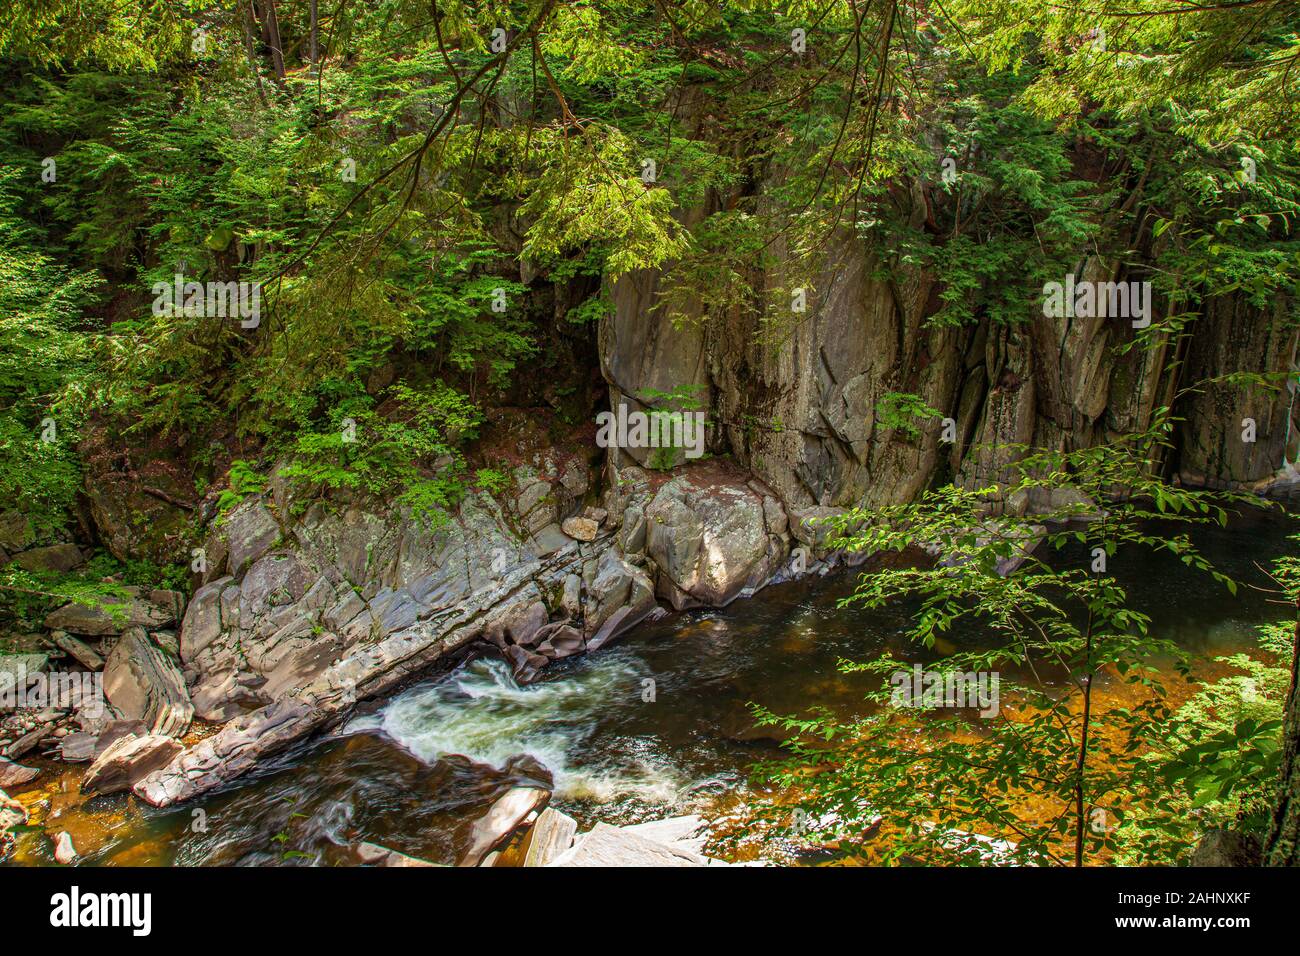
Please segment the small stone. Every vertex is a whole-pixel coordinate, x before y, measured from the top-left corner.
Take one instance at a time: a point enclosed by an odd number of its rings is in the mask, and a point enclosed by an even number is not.
[[[62,865],[71,865],[77,862],[78,855],[72,841],[70,834],[65,831],[59,833],[55,839],[55,848],[54,855],[56,862]]]
[[[599,530],[599,524],[591,518],[579,517],[571,517],[562,522],[561,529],[569,537],[579,541],[588,542],[595,540]]]
[[[69,654],[90,671],[101,671],[104,666],[104,659],[86,643],[62,631],[56,631],[51,636],[54,644]]]

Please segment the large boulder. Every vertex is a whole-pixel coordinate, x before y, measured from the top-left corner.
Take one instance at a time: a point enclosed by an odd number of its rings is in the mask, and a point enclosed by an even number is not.
[[[153,734],[145,736],[128,735],[119,739],[106,748],[91,764],[81,785],[82,792],[106,794],[129,790],[145,776],[167,764],[184,750],[183,746],[169,736]]]
[[[33,572],[67,572],[81,566],[85,561],[81,552],[75,545],[65,543],[27,550],[15,556],[14,560],[21,568]]]
[[[73,602],[57,609],[46,616],[44,623],[47,628],[85,636],[105,636],[123,633],[128,628],[136,627],[152,630],[168,627],[177,621],[184,599],[176,592],[159,590],[146,593],[139,588],[126,587],[127,597],[114,596],[105,599],[101,605],[90,605]]]
[[[591,831],[579,837],[571,848],[547,865],[555,867],[691,867],[708,865],[710,861],[690,850],[679,846],[658,842],[628,829],[598,823]]]
[[[110,703],[126,719],[144,721],[154,733],[177,737],[182,736],[189,727],[193,716],[193,707],[178,663],[151,640],[142,627],[130,627],[123,634],[107,660],[104,672],[104,689]]]
[[[747,486],[688,476],[675,477],[661,488],[646,510],[648,553],[661,571],[661,590],[677,609],[698,604],[721,606],[766,582],[784,555],[783,542],[769,540],[762,498]]]

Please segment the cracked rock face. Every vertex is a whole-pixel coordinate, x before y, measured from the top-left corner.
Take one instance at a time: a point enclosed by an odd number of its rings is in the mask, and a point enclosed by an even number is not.
[[[288,545],[261,555],[242,576],[223,575],[194,594],[181,629],[181,651],[197,705],[207,719],[230,721],[223,730],[139,783],[135,792],[160,806],[205,791],[251,768],[261,758],[346,712],[360,696],[382,693],[482,634],[486,617],[521,603],[536,604],[535,580],[572,570],[577,545],[543,561],[528,552],[508,533],[491,499],[469,499],[452,525],[434,534],[409,517],[372,515],[353,508],[309,511]],[[231,538],[231,554],[246,553],[241,541]],[[245,524],[228,523],[228,533]]]
[[[610,409],[641,396],[686,389],[708,410],[710,452],[731,454],[793,508],[894,504],[911,500],[939,473],[966,485],[987,484],[1005,476],[1017,443],[1066,450],[1094,447],[1116,436],[1146,430],[1154,414],[1181,386],[1234,372],[1269,371],[1283,375],[1300,367],[1300,333],[1284,320],[1284,299],[1257,306],[1243,293],[1207,299],[1202,315],[1190,329],[1185,368],[1171,372],[1172,339],[1122,351],[1138,334],[1127,319],[1047,316],[1033,296],[1026,300],[1022,323],[997,322],[986,316],[960,328],[934,326],[926,320],[939,309],[944,277],[922,268],[894,264],[892,280],[881,280],[870,242],[845,232],[829,243],[814,278],[807,313],[772,343],[759,316],[735,312],[705,315],[686,306],[681,323],[666,323],[652,307],[662,278],[656,269],[621,278],[609,288],[613,309],[600,320],[601,371],[610,387]],[[1226,380],[1179,398],[1173,461],[1186,484],[1234,487],[1284,496],[1300,493],[1300,469],[1286,467],[1300,456],[1300,411],[1289,390],[1248,390]],[[921,422],[910,432],[880,415],[881,401],[898,392],[914,394],[951,421],[954,441],[944,442],[939,421]],[[1083,283],[1129,281],[1122,264],[1081,252],[1073,274]],[[778,241],[761,284],[772,290],[797,285],[781,272],[786,251]],[[925,197],[897,195],[917,223],[925,220]],[[1151,320],[1163,322],[1168,305],[1157,296]],[[648,450],[630,449],[618,453],[648,464]],[[1246,418],[1256,425],[1255,441],[1241,439]]]

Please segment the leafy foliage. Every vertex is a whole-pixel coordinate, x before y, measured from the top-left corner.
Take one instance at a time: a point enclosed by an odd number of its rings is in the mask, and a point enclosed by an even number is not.
[[[946,717],[919,714],[887,689],[872,695],[878,712],[846,725],[828,716],[782,717],[757,706],[759,721],[797,731],[790,759],[764,765],[761,778],[794,791],[806,819],[834,815],[848,832],[863,836],[881,816],[892,837],[883,853],[888,860],[914,859],[975,865],[988,863],[990,849],[970,834],[1007,841],[997,852],[1003,862],[1081,864],[1116,852],[1119,825],[1137,811],[1150,812],[1156,769],[1147,749],[1155,728],[1166,727],[1172,716],[1157,659],[1172,659],[1186,673],[1178,648],[1150,631],[1150,617],[1128,606],[1124,588],[1107,568],[1107,561],[1140,561],[1146,552],[1168,552],[1234,591],[1236,585],[1200,555],[1183,527],[1226,520],[1228,497],[1171,486],[1150,473],[1149,461],[1171,423],[1162,415],[1156,428],[1105,447],[1065,453],[1022,448],[1011,482],[971,489],[949,485],[927,492],[917,502],[848,514],[832,520],[836,544],[869,554],[912,554],[912,560],[865,574],[850,601],[874,608],[906,600],[913,611],[909,637],[929,650],[978,631],[987,637],[976,650],[952,649],[929,667],[939,674],[998,674],[1002,706],[982,720],[961,709]],[[1135,705],[1101,708],[1094,701],[1094,686],[1101,680],[1133,686]],[[900,668],[889,655],[845,668],[888,676]],[[1027,499],[1031,514],[997,513],[1000,502]],[[1244,737],[1277,729],[1250,722],[1237,729]],[[1049,548],[1061,551],[1065,562],[1049,560]],[[785,806],[767,811],[775,819],[787,814]]]

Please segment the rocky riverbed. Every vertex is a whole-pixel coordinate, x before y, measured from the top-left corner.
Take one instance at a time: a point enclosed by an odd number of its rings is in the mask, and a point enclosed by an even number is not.
[[[441,864],[463,862],[479,821],[493,818],[493,806],[518,789],[547,795],[520,814],[496,814],[494,849],[519,848],[547,810],[573,819],[573,839],[596,830],[694,816],[711,824],[699,836],[723,836],[746,799],[746,769],[779,742],[779,735],[753,730],[746,704],[757,700],[779,712],[797,713],[813,699],[845,716],[860,712],[865,683],[835,670],[838,659],[869,659],[887,650],[905,661],[917,653],[902,637],[904,610],[868,612],[836,607],[853,582],[850,574],[773,585],[722,610],[670,611],[623,634],[597,653],[556,658],[530,675],[490,640],[473,641],[461,651],[474,659],[442,673],[460,654],[401,684],[395,695],[364,699],[294,743],[266,753],[248,776],[156,810],[128,790],[219,736],[232,725],[197,717],[179,738],[119,715],[95,743],[100,755],[71,764],[58,756],[65,737],[52,736],[0,772],[37,774],[5,788],[14,800],[7,823],[21,837],[20,862],[53,862],[63,833],[76,860],[104,864],[260,862],[350,865],[389,860],[359,847],[367,842],[407,858]],[[1251,649],[1254,624],[1271,616],[1266,602],[1249,592],[1231,605],[1200,587],[1172,560],[1125,575],[1135,603],[1155,609],[1157,626],[1191,650],[1213,654]],[[1279,548],[1286,526],[1261,523],[1212,533],[1205,545],[1226,570],[1249,579],[1256,554]],[[782,849],[745,844],[694,852],[703,858],[750,859]],[[516,865],[521,857],[503,851],[491,864]],[[86,644],[104,650],[114,638],[86,636]],[[180,663],[187,691],[197,683]],[[580,633],[585,621],[576,615],[567,618]],[[79,711],[59,718],[75,724]],[[548,816],[543,835],[557,822]]]
[[[214,523],[195,564],[203,569],[189,603],[177,592],[130,590],[115,608],[70,604],[47,615],[45,634],[29,635],[29,651],[0,658],[24,694],[48,683],[47,674],[72,672],[102,681],[102,694],[20,708],[0,726],[0,749],[10,761],[35,752],[86,766],[83,790],[101,793],[128,790],[156,808],[183,802],[236,780],[310,735],[337,725],[361,702],[390,694],[420,676],[484,654],[504,660],[516,681],[526,685],[554,661],[599,650],[641,622],[692,607],[720,607],[793,575],[827,571],[843,559],[819,544],[814,520],[828,509],[789,511],[762,483],[719,461],[700,464],[671,476],[631,466],[610,473],[602,494],[590,465],[578,458],[541,454],[515,468],[510,496],[471,495],[446,525],[434,529],[410,513],[370,509],[354,503],[296,499],[284,482],[245,500]],[[7,763],[6,779],[16,784],[29,771]]]

